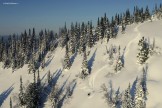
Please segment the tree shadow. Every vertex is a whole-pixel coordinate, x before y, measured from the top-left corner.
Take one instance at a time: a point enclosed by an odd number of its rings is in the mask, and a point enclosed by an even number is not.
[[[77,83],[76,82],[74,79],[68,86],[66,91],[67,97],[67,98],[71,98],[71,96],[72,96]]]
[[[64,101],[66,98],[66,94],[64,94],[62,98],[60,100],[58,104],[58,108],[61,108],[63,105]]]
[[[140,83],[141,83],[143,89],[144,95],[145,100],[147,100],[147,91],[148,93],[147,86],[147,76],[148,68],[148,64],[146,64],[145,69],[143,66],[143,75]]]
[[[148,64],[146,64],[146,68],[145,71],[147,77],[148,68]]]
[[[48,59],[46,63],[45,62],[45,67],[47,67],[51,62],[54,57],[53,57],[49,59]]]
[[[41,102],[40,108],[43,108],[44,106],[45,101],[46,102],[51,91],[53,86],[56,86],[56,84],[58,80],[62,73],[62,70],[60,69],[55,71],[58,71],[56,72],[52,75],[52,77],[51,82],[45,86],[43,86],[43,88],[41,96],[42,97]]]
[[[11,86],[5,91],[1,94],[0,95],[0,107],[3,103],[7,98],[14,88],[13,89],[13,85]]]
[[[92,69],[93,63],[95,60],[95,58],[96,54],[97,48],[91,57],[88,62],[89,72],[90,74]]]
[[[70,60],[72,65],[77,55],[77,52],[75,52],[75,55],[74,53]]]
[[[121,60],[123,64],[123,68],[124,67],[125,61],[125,56],[124,58],[126,47],[123,49],[123,53],[121,57]]]
[[[71,97],[73,95],[74,91],[74,90],[76,87],[77,83],[75,81],[71,89]]]
[[[59,90],[56,97],[58,97],[62,95],[63,94],[63,96],[62,97],[59,101],[58,104],[58,108],[61,108],[63,104],[65,99],[66,99],[67,94],[65,93],[64,95],[63,92],[64,90],[64,88],[70,76],[69,76],[63,84],[61,88]]]
[[[41,81],[44,79],[47,74],[48,73],[44,74],[44,75],[41,79]]]
[[[117,102],[116,103],[115,102],[116,108],[121,108],[122,102],[120,99],[115,101]],[[117,98],[118,96],[118,98],[122,96],[120,92],[120,88],[119,86],[116,92],[115,93]]]
[[[62,73],[62,70],[60,69],[55,71],[57,71],[57,73],[55,72],[52,77],[51,84],[52,82],[52,86],[55,86],[58,80]]]
[[[59,97],[63,92],[64,88],[70,76],[69,76],[63,84],[62,86],[59,90],[57,94]]]
[[[132,98],[133,99],[134,99],[136,88],[136,86],[138,81],[138,77],[136,77],[136,79],[133,83],[130,91]]]

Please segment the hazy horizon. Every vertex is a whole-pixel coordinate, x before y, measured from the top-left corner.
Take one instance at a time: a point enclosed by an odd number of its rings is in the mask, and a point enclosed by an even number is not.
[[[116,0],[101,0],[103,1],[95,0],[91,1],[81,0],[69,0],[68,2],[64,0],[60,0],[55,1],[49,0],[29,0],[25,1],[19,0],[0,0],[0,11],[1,15],[0,20],[0,35],[9,35],[14,33],[19,34],[25,30],[26,29],[33,28],[33,26],[36,30],[36,32],[40,31],[42,29],[46,29],[53,30],[58,33],[59,27],[63,27],[66,21],[67,26],[69,27],[72,21],[73,22],[87,22],[91,20],[92,20],[94,26],[95,25],[96,25],[97,18],[103,16],[105,12],[109,18],[117,13],[125,12],[126,9],[130,9],[132,11],[134,7],[135,6],[144,7],[144,10],[147,5],[148,5],[150,10],[152,10],[157,2],[158,6],[159,5],[161,1],[159,0],[128,0],[124,0],[120,1]]]

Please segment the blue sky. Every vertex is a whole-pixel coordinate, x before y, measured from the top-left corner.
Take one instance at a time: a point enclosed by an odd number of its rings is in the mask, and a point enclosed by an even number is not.
[[[140,7],[148,5],[151,10],[154,6],[156,2],[158,4],[162,1],[160,0],[0,0],[0,35],[6,35],[14,33],[18,33],[22,32],[26,29],[32,28],[35,27],[37,32],[41,29],[45,29],[45,28],[56,31],[57,32],[59,27],[65,26],[64,25],[65,21],[69,27],[71,22],[82,22],[82,21],[86,22],[90,20],[92,20],[92,21],[95,26],[98,17],[103,16],[106,11],[107,16],[111,17],[111,16],[124,11],[129,8],[131,11],[136,4]],[[16,4],[12,4],[13,3],[18,3]],[[11,3],[11,4],[7,4],[7,3]]]

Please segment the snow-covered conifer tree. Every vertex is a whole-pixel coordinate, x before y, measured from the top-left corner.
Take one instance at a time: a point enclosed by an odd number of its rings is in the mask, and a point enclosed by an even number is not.
[[[54,86],[53,86],[50,94],[49,95],[49,99],[52,105],[52,108],[58,108],[58,104],[60,99],[60,95],[58,94],[59,90],[57,86],[58,85]]]
[[[98,41],[99,41],[99,40],[101,36],[101,30],[100,19],[98,18],[96,30],[96,39],[94,40]]]
[[[25,94],[23,89],[23,85],[22,78],[20,75],[20,91],[18,95],[20,104],[20,106],[24,106],[25,104],[25,99],[24,94]]]
[[[141,83],[144,94],[144,98],[146,101],[148,92],[147,87],[147,70],[143,68],[143,74],[141,80],[141,82],[139,83]]]
[[[37,80],[37,86],[40,87],[41,85],[41,81],[39,72],[39,68],[38,70],[37,73],[38,71]]]
[[[92,48],[90,47],[92,47],[94,43],[94,39],[92,29],[92,22],[91,22],[89,23],[88,24],[88,30],[87,31],[88,35],[87,33],[88,37],[88,47]]]
[[[85,49],[85,43],[86,45],[85,38],[86,31],[85,28],[85,24],[83,23],[82,22],[81,29],[80,42],[79,53],[83,53]]]
[[[137,83],[136,86],[135,94],[134,101],[134,107],[137,108],[146,108],[146,105],[144,97],[144,92],[141,84]]]
[[[41,62],[41,67],[44,71],[45,65],[45,58],[43,58],[43,60]]]
[[[138,62],[141,64],[145,63],[146,61],[149,57],[148,58],[149,52],[149,47],[147,43],[144,39],[144,37],[142,37],[141,41],[140,39],[138,44],[139,46],[139,53],[137,54]]]
[[[124,65],[123,64],[122,59],[120,54],[120,50],[119,53],[119,55],[115,65],[115,71],[117,72],[121,70]]]
[[[83,78],[84,79],[88,74],[89,76],[89,70],[87,60],[86,49],[84,52],[82,65],[81,70],[81,78]]]
[[[12,100],[10,96],[10,108],[12,108]]]
[[[133,108],[132,104],[132,100],[130,92],[130,83],[128,87],[125,91],[124,96],[124,98],[122,104],[122,108]]]
[[[71,29],[69,33],[69,40],[70,38],[69,43],[69,52],[70,54],[74,54],[75,52],[75,44],[76,46],[75,41],[76,43],[75,38],[75,33],[74,29],[75,31],[74,26],[72,22],[71,27]]]
[[[49,86],[50,84],[51,86],[51,79],[52,81],[50,70],[48,72],[47,78]]]
[[[66,45],[66,49],[64,61],[64,65],[63,68],[66,69],[70,69],[71,65],[71,62],[69,56],[69,52],[68,45]]]

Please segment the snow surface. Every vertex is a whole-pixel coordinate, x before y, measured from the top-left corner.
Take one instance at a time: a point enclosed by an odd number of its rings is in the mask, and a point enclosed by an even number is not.
[[[139,65],[136,58],[138,46],[138,41],[143,37],[150,38],[150,42],[152,42],[154,37],[156,42],[155,44],[158,48],[159,54],[153,55],[147,60],[148,68],[147,82],[148,92],[147,108],[162,108],[162,92],[161,94],[162,86],[162,55],[160,55],[161,50],[162,46],[161,41],[162,43],[162,29],[161,31],[162,24],[162,20],[155,20],[152,22],[149,21],[144,23],[134,24],[127,26],[125,34],[119,33],[116,39],[111,39],[108,44],[105,40],[101,45],[101,41],[96,44],[90,51],[88,58],[87,56],[88,63],[91,68],[91,74],[87,78],[83,80],[76,76],[81,72],[81,68],[83,57],[82,55],[76,54],[71,57],[73,62],[72,61],[72,66],[70,70],[62,71],[62,62],[64,58],[65,52],[65,48],[63,49],[58,47],[57,49],[46,57],[46,65],[45,70],[41,70],[40,74],[42,82],[47,82],[47,72],[50,70],[52,74],[59,72],[62,72],[57,81],[60,88],[64,83],[66,87],[70,82],[75,81],[77,86],[74,89],[74,93],[70,99],[64,101],[62,108],[109,108],[103,96],[104,94],[100,86],[105,83],[108,87],[108,83],[111,79],[114,89],[117,90],[120,86],[120,92],[123,92],[128,86],[129,82],[133,84],[137,76],[141,78],[142,70],[145,65]],[[14,97],[19,91],[20,74],[22,77],[24,86],[29,83],[33,81],[33,75],[28,73],[28,68],[26,64],[23,68],[16,70],[13,74],[11,69],[4,69],[0,68],[0,108],[9,108],[10,96],[13,100],[13,105],[15,101]],[[121,49],[121,55],[123,55],[124,61],[124,68],[119,72],[115,73],[113,66],[109,64],[108,55],[106,52],[106,45],[108,49],[111,44],[118,46],[120,45]],[[45,108],[51,108],[49,102],[45,102]],[[90,96],[87,94],[90,93]]]

